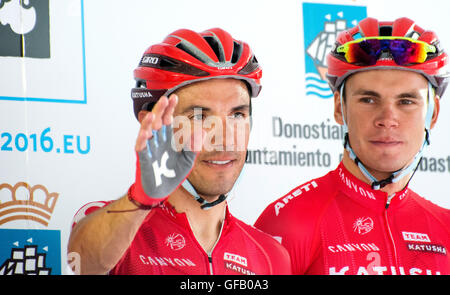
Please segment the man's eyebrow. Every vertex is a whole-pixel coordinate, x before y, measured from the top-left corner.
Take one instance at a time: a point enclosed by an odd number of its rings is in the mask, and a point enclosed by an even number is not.
[[[363,89],[359,89],[354,92],[353,91],[353,95],[361,95],[377,97],[381,97],[381,96],[378,92],[370,90]]]
[[[357,89],[353,94],[353,95],[370,96],[379,98],[381,96],[378,92],[370,90],[362,89]],[[396,95],[396,98],[412,98],[419,99],[422,97],[421,96],[417,91],[413,90],[411,91],[405,92],[399,93],[401,94]]]
[[[397,98],[409,98],[420,99],[423,97],[416,91],[411,91],[409,92],[405,92],[398,95],[397,94]]]
[[[210,111],[210,108],[202,106],[196,105],[189,105],[183,109],[181,113],[187,113],[195,111],[205,112]]]
[[[201,112],[207,112],[211,110],[210,108],[202,106],[196,105],[190,105],[183,109],[181,113],[183,114],[196,111]],[[232,108],[231,111],[232,112],[240,111],[249,110],[250,108],[249,104],[243,104]]]
[[[250,108],[249,104],[243,104],[232,108],[232,112],[240,111],[249,110]]]

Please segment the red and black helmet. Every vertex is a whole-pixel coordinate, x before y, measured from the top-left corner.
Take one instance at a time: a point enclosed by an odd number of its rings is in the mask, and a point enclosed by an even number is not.
[[[437,35],[432,31],[425,30],[420,27],[412,20],[408,18],[399,18],[394,21],[386,22],[381,22],[373,18],[367,18],[360,21],[357,26],[342,32],[338,36],[334,47],[327,57],[328,72],[327,76],[330,87],[334,93],[346,78],[357,72],[378,69],[396,69],[413,71],[421,74],[426,77],[431,84],[435,87],[437,95],[442,96],[449,82],[449,73],[445,70],[448,63],[448,56],[441,47]],[[347,43],[361,38],[374,37],[380,37],[382,36],[405,37],[425,42],[436,47],[436,52],[429,55],[423,63],[419,63],[407,65],[399,65],[391,58],[381,58],[377,60],[376,64],[368,66],[364,66],[348,63],[337,50],[338,47]]]
[[[181,87],[195,82],[217,78],[232,78],[244,81],[248,87],[251,97],[256,97],[261,89],[260,79],[262,75],[262,70],[255,56],[247,43],[236,40],[227,32],[219,28],[214,28],[199,33],[186,29],[180,29],[168,35],[161,43],[150,46],[144,53],[138,66],[134,71],[134,77],[136,81],[136,87],[132,89],[131,94],[134,105],[134,111],[136,119],[139,111],[145,109],[149,110],[162,95],[169,95]]]

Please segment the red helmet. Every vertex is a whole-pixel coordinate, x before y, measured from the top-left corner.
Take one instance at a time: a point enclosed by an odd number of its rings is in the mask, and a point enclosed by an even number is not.
[[[334,47],[327,57],[328,71],[327,76],[330,86],[333,92],[339,89],[339,87],[348,76],[357,72],[376,69],[397,69],[413,71],[424,75],[428,80],[436,89],[436,93],[441,97],[445,90],[449,82],[449,73],[444,69],[448,62],[448,56],[440,46],[437,36],[434,32],[425,30],[415,24],[411,19],[405,18],[399,18],[392,22],[380,22],[376,19],[372,18],[367,18],[360,21],[357,26],[342,32],[338,36]],[[373,37],[390,36],[406,37],[425,42],[436,47],[436,52],[428,56],[426,60],[422,63],[399,66],[392,58],[381,58],[377,60],[376,64],[368,66],[359,66],[355,64],[348,63],[345,58],[341,54],[337,52],[337,48],[346,43],[360,38]]]
[[[136,81],[136,87],[132,89],[131,94],[134,105],[134,111],[136,118],[139,111],[143,109],[149,110],[162,95],[169,95],[179,88],[195,82],[216,78],[231,78],[243,80],[248,87],[251,97],[256,97],[261,89],[260,79],[262,75],[262,69],[247,43],[236,40],[227,32],[219,28],[214,28],[199,33],[185,29],[178,30],[170,34],[160,43],[149,47],[144,53],[138,66],[134,71],[134,77]]]

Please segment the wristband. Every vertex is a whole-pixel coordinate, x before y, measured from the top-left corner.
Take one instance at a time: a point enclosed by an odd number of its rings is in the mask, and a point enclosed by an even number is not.
[[[141,204],[137,201],[133,199],[131,195],[132,193],[132,188],[134,184],[129,188],[127,195],[128,200],[136,206],[137,207],[133,209],[119,210],[107,210],[107,213],[118,213],[131,212],[139,210],[150,210],[161,205],[162,204],[164,200],[159,203],[152,205],[145,205]]]
[[[140,203],[134,199],[133,199],[131,195],[132,186],[129,188],[127,196],[129,201],[134,204],[137,208],[138,209],[146,210],[150,210],[161,205],[166,200],[163,200],[160,202],[156,204],[152,205],[144,205]]]

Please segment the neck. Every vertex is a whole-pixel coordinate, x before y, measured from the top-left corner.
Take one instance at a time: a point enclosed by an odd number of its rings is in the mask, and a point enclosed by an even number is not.
[[[363,174],[359,168],[355,163],[349,156],[348,150],[344,150],[344,153],[342,161],[346,169],[351,173],[357,178],[362,181],[370,185],[371,181]],[[389,196],[404,189],[413,173],[409,173],[397,182],[389,184],[380,189],[380,191],[386,192],[388,196]],[[389,172],[384,172],[376,171],[366,166],[366,168],[376,179],[380,180],[388,178],[392,174]]]
[[[221,229],[225,216],[226,202],[220,203],[206,210],[200,208],[200,205],[184,188],[180,187],[171,195],[168,200],[178,213],[185,213],[189,222],[192,231],[195,237],[204,250],[208,253],[210,253],[219,237]],[[217,198],[210,200],[213,201],[219,197],[218,195]]]

